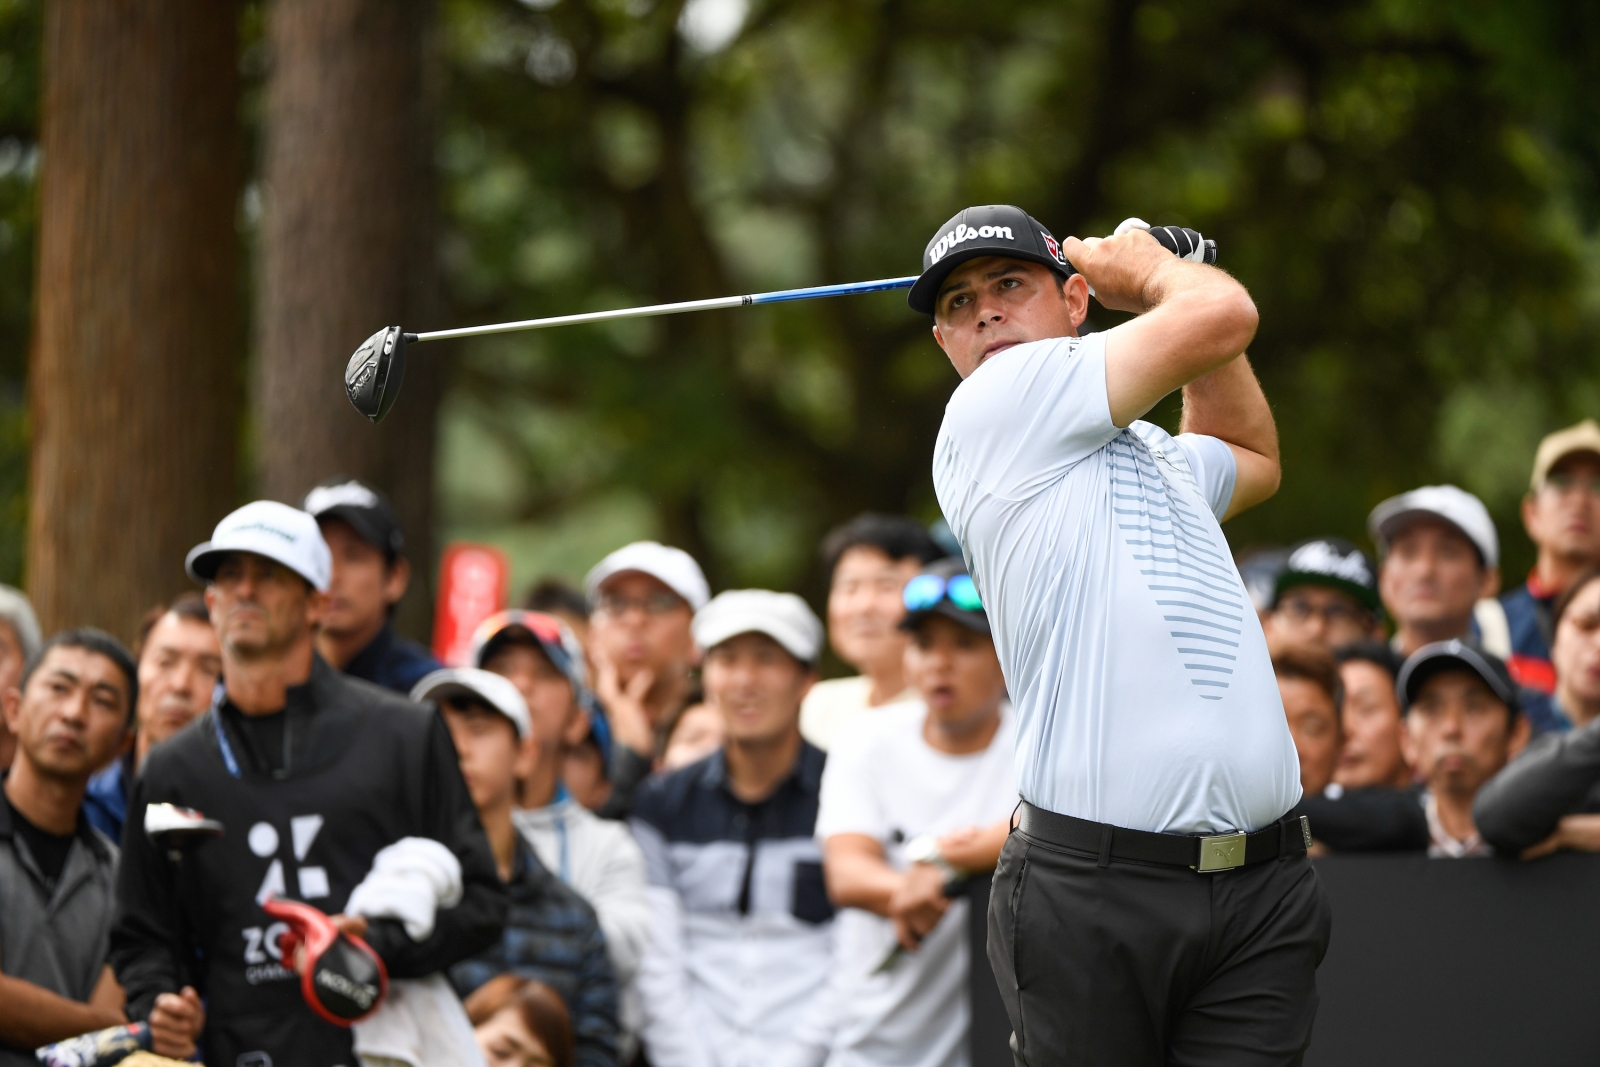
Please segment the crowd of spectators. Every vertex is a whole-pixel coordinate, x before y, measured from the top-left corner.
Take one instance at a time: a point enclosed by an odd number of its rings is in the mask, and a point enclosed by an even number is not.
[[[231,1066],[370,1062],[436,1063],[440,1035],[476,1028],[458,1063],[675,1067],[961,1065],[967,1062],[969,943],[962,886],[994,868],[1018,800],[1011,760],[1016,725],[980,595],[965,567],[924,525],[904,517],[863,514],[825,538],[826,624],[800,596],[764,589],[713,591],[690,554],[652,541],[626,545],[594,564],[580,590],[551,578],[477,629],[468,665],[445,667],[390,624],[412,573],[392,506],[367,484],[338,479],[313,488],[299,508],[259,501],[227,516],[185,562],[198,586],[146,614],[133,652],[96,629],[42,635],[25,595],[0,586],[0,767],[0,1063],[32,1063],[34,1047],[131,1020],[147,1024],[157,1052]],[[1563,849],[1600,851],[1600,426],[1588,420],[1541,443],[1521,515],[1539,556],[1527,581],[1501,596],[1499,536],[1483,502],[1456,486],[1423,486],[1377,504],[1366,523],[1377,557],[1331,535],[1253,554],[1238,564],[1268,636],[1316,852],[1387,851],[1529,860]],[[329,1024],[302,997],[300,973],[316,965],[260,907],[275,895],[308,902],[374,950],[393,985],[389,1005],[351,1030]],[[221,835],[170,836],[172,815],[221,824]],[[826,645],[856,675],[821,681]]]
[[[1600,426],[1588,420],[1547,436],[1536,454],[1521,517],[1539,555],[1525,583],[1500,596],[1499,537],[1484,503],[1456,486],[1425,486],[1378,503],[1367,522],[1380,562],[1339,538],[1321,537],[1241,564],[1272,647],[1280,689],[1301,764],[1303,798],[1299,810],[1308,817],[1319,851],[1422,851],[1445,858],[1488,856],[1535,858],[1559,849],[1600,850],[1600,775],[1600,764],[1586,761],[1600,682],[1600,584],[1588,589],[1600,573]]]

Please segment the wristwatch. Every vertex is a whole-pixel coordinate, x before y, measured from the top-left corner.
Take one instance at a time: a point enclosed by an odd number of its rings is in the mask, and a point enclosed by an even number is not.
[[[964,873],[950,864],[941,853],[937,838],[929,833],[912,838],[905,846],[904,855],[909,863],[930,865],[940,872],[945,885],[949,886],[964,877]]]

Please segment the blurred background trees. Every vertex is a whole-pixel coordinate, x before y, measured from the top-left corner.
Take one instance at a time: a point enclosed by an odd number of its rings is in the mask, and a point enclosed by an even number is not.
[[[638,535],[662,536],[702,556],[716,586],[765,583],[820,591],[813,545],[826,527],[866,507],[937,516],[928,473],[933,435],[956,377],[899,293],[504,337],[416,349],[397,423],[374,434],[344,403],[332,367],[395,314],[414,329],[913,273],[927,235],[967,202],[1019,202],[1061,234],[1106,233],[1126,215],[1191,225],[1220,240],[1223,264],[1253,289],[1263,316],[1252,354],[1280,417],[1287,475],[1279,497],[1231,524],[1236,549],[1332,531],[1362,540],[1366,509],[1398,489],[1448,478],[1484,495],[1502,526],[1510,582],[1532,561],[1515,512],[1539,435],[1600,408],[1600,11],[1579,2],[1148,2],[1023,0],[999,7],[935,0],[435,0],[257,0],[242,7],[239,122],[252,153],[237,216],[256,295],[240,294],[255,387],[237,491],[294,496],[323,475],[366,473],[397,494],[415,529],[495,540],[511,553],[519,584],[547,571],[577,576],[604,551]],[[23,403],[38,198],[39,26],[52,0],[0,0],[0,579],[20,579],[29,434]]]
[[[130,637],[151,605],[169,597],[182,576],[181,560],[234,499],[243,348],[238,309],[240,250],[235,218],[243,179],[241,131],[238,126],[238,8],[231,2],[53,0],[45,9],[42,47],[41,147],[44,160],[39,200],[38,281],[31,350],[32,489],[27,560],[30,593],[45,632],[89,621]]]

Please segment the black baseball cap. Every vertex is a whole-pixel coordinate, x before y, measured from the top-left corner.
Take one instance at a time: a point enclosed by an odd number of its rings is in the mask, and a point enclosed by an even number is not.
[[[1501,659],[1459,639],[1426,644],[1406,660],[1397,678],[1396,689],[1402,713],[1406,713],[1425,682],[1438,674],[1454,670],[1463,670],[1478,676],[1500,700],[1514,713],[1520,710],[1518,691],[1506,665]]]
[[[907,613],[899,624],[901,630],[914,631],[930,616],[939,614],[977,633],[991,635],[991,627],[963,560],[958,557],[950,557],[929,563],[906,584],[902,596]]]
[[[391,561],[404,555],[404,537],[398,518],[389,501],[375,489],[356,479],[335,478],[321,484],[307,493],[302,508],[319,521],[336,518],[346,521],[362,540],[384,552]]]
[[[1336,537],[1321,537],[1300,542],[1291,549],[1284,567],[1275,580],[1272,607],[1276,607],[1286,590],[1299,585],[1319,585],[1337,589],[1351,596],[1370,611],[1377,612],[1381,606],[1376,577],[1376,564],[1352,542]]]
[[[999,256],[1039,263],[1050,268],[1064,279],[1077,272],[1064,257],[1059,243],[1047,228],[1020,208],[1008,204],[967,207],[941,226],[926,246],[922,259],[922,272],[908,293],[907,304],[915,311],[931,315],[940,289],[948,275],[963,262],[983,256]]]

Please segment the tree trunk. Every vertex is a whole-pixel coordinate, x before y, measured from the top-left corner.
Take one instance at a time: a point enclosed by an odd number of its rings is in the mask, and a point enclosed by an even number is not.
[[[43,34],[42,174],[36,323],[31,374],[33,453],[27,584],[46,633],[68,625],[96,624],[131,640],[142,612],[188,586],[182,559],[233,503],[242,378],[237,207],[242,173],[238,113],[238,6],[219,0],[49,0]]]
[[[305,491],[324,479],[345,474],[371,481],[392,496],[405,528],[417,580],[402,609],[402,628],[424,634],[430,605],[433,442],[443,353],[436,344],[415,351],[400,402],[377,430],[351,407],[342,390],[343,368],[361,341],[385,324],[425,329],[434,304],[434,181],[428,53],[433,21],[432,0],[273,0],[267,17],[272,66],[265,104],[264,213],[260,237],[258,434],[263,495],[298,505]]]
[[[266,25],[273,65],[267,89],[259,322],[258,426],[263,494],[295,505],[318,482],[339,475],[362,478],[390,494],[401,517],[416,578],[402,606],[402,630],[426,634],[432,566],[431,516],[441,346],[415,350],[400,403],[377,430],[344,398],[344,367],[361,342],[382,325],[422,328],[434,305],[434,156],[427,57],[433,12],[431,0],[272,0]]]

